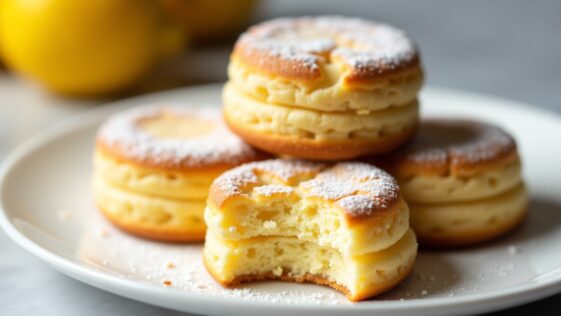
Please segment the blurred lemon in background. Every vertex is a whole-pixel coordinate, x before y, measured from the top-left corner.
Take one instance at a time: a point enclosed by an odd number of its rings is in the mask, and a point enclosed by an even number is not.
[[[50,89],[60,93],[74,95],[95,95],[112,93],[129,87],[141,79],[162,58],[178,52],[183,46],[185,37],[182,30],[164,19],[160,5],[154,0],[0,0],[0,50],[8,67],[25,76],[34,79]]]
[[[160,0],[166,10],[180,22],[194,39],[200,41],[208,41],[222,39],[230,35],[234,35],[242,29],[248,22],[257,1],[253,0]]]

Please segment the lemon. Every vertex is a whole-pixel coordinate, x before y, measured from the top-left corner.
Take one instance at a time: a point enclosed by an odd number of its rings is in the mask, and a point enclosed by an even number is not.
[[[94,95],[111,93],[127,88],[141,79],[164,55],[173,53],[182,46],[183,36],[165,21],[157,3],[152,0],[93,0],[89,1],[71,0],[0,0],[0,50],[6,63],[10,68],[24,76],[34,79],[55,92],[73,95]]]

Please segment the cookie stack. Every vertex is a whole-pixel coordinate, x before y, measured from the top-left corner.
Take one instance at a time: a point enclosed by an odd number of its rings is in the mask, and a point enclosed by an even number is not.
[[[240,37],[234,48],[228,70],[229,80],[224,89],[223,98],[225,120],[231,129],[251,145],[272,153],[310,159],[325,160],[348,159],[370,154],[378,154],[388,152],[400,146],[411,137],[417,125],[419,104],[416,97],[422,85],[423,75],[418,52],[413,42],[401,31],[390,26],[363,20],[338,17],[305,17],[274,20],[252,27]]]
[[[217,111],[197,110],[187,106],[149,106],[126,111],[113,116],[100,128],[97,138],[94,159],[94,199],[101,212],[114,224],[124,230],[139,236],[158,240],[179,242],[192,241],[203,241],[206,229],[203,215],[209,188],[213,180],[224,171],[241,164],[266,158],[266,154],[252,148],[226,129]]]
[[[500,128],[491,125],[473,121],[445,119],[424,120],[414,138],[408,145],[393,153],[373,160],[375,164],[382,166],[393,174],[399,182],[401,190],[411,209],[411,223],[422,245],[436,247],[464,246],[498,237],[518,226],[525,217],[528,205],[528,196],[522,180],[520,159],[514,139]]]
[[[423,77],[419,55],[413,42],[401,31],[389,26],[363,20],[338,17],[305,17],[269,21],[251,28],[236,42],[229,67],[229,80],[223,90],[224,118],[230,129],[251,145],[285,159],[245,165],[224,173],[213,183],[205,214],[208,229],[203,257],[208,270],[220,284],[229,285],[252,280],[275,279],[326,284],[346,294],[350,300],[357,301],[376,295],[396,285],[410,272],[417,252],[416,238],[409,228],[409,210],[393,177],[374,166],[358,162],[335,162],[339,160],[389,152],[399,147],[412,137],[417,126],[419,105],[417,99]],[[324,160],[332,163],[307,162],[297,159]]]

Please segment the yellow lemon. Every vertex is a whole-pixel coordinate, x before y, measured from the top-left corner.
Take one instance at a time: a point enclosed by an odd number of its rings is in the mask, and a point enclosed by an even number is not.
[[[0,0],[0,42],[5,62],[9,67],[27,77],[34,79],[50,89],[63,94],[80,95],[94,95],[112,93],[126,88],[141,79],[162,56],[178,50],[182,45],[183,36],[165,21],[157,3],[151,0]]]

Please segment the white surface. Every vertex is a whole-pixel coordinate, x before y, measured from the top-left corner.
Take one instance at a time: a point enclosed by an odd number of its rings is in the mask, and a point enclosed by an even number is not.
[[[63,272],[85,282],[118,294],[152,304],[185,311],[210,314],[233,313],[241,315],[250,312],[280,315],[290,311],[309,314],[349,313],[370,314],[374,311],[379,315],[395,312],[401,314],[437,314],[482,312],[519,304],[561,291],[561,196],[559,175],[553,167],[561,158],[561,144],[557,142],[543,143],[552,135],[561,135],[561,118],[507,101],[468,94],[428,89],[423,95],[424,115],[475,117],[497,123],[513,133],[518,141],[525,164],[525,172],[532,195],[531,213],[527,223],[512,235],[485,246],[461,251],[421,253],[413,274],[402,286],[374,301],[350,304],[329,289],[311,285],[300,285],[272,282],[249,285],[243,290],[223,290],[212,282],[201,267],[197,246],[165,246],[128,237],[113,229],[95,215],[89,192],[91,155],[95,128],[109,113],[129,106],[160,101],[218,102],[220,94],[218,85],[179,90],[121,101],[117,105],[96,110],[50,129],[25,144],[5,161],[0,199],[4,214],[1,221],[8,234],[25,248]],[[164,287],[160,282],[165,279],[173,280],[173,287]],[[164,267],[169,260],[176,265],[175,270]]]

